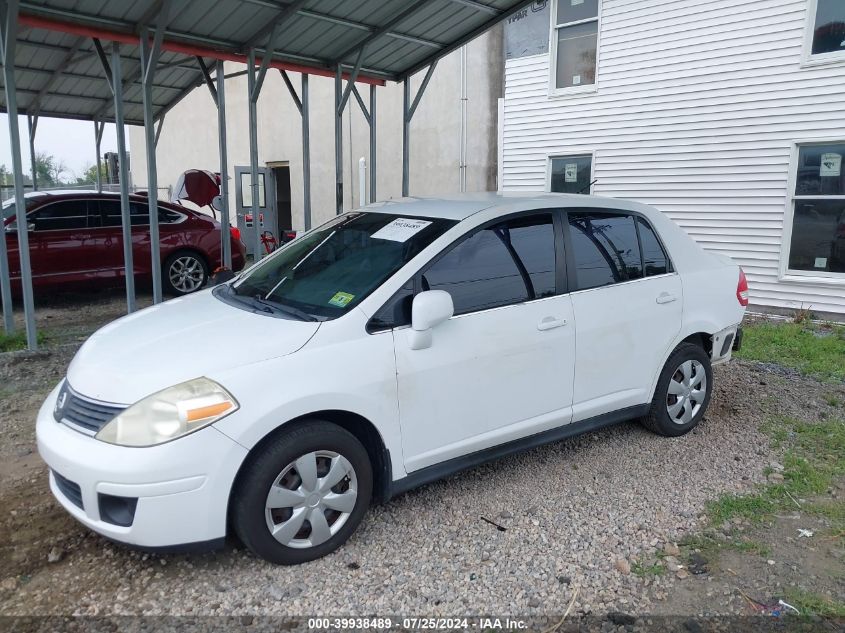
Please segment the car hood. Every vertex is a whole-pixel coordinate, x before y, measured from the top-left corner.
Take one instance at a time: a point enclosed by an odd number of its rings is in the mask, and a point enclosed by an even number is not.
[[[207,290],[150,307],[119,319],[103,327],[87,340],[77,353],[68,370],[68,381],[73,389],[86,397],[112,403],[131,404],[164,388],[201,376],[213,377],[216,372],[289,354],[301,348],[318,330],[320,323],[289,320],[243,310],[220,301]]]

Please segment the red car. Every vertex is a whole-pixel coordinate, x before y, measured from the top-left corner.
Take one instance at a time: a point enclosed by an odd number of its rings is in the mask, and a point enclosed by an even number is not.
[[[33,283],[34,288],[111,286],[123,284],[124,274],[120,197],[114,193],[78,192],[34,192],[26,195],[27,214]],[[168,202],[158,201],[163,288],[168,294],[183,295],[202,289],[213,271],[222,265],[220,222],[208,216]],[[134,275],[139,283],[151,283],[152,275],[147,197],[130,194]],[[2,212],[13,288],[19,293],[20,269],[14,203],[14,199],[4,202]],[[245,264],[245,247],[236,228],[230,230],[233,271],[239,271]]]

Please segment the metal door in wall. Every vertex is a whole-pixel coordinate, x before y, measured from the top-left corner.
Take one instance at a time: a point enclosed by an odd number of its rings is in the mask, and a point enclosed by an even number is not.
[[[240,230],[242,238],[250,255],[254,254],[256,242],[254,225],[252,215],[252,198],[257,189],[260,228],[261,232],[269,231],[278,239],[279,234],[273,180],[270,169],[262,167],[258,169],[257,187],[252,187],[251,167],[247,166],[235,166],[235,185],[237,226]]]

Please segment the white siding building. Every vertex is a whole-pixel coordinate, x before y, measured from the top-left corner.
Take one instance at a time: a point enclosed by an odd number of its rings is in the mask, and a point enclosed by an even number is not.
[[[598,195],[633,199],[658,206],[707,249],[731,256],[746,269],[753,305],[777,311],[810,308],[817,313],[845,315],[845,172],[841,161],[845,150],[845,0],[552,0],[537,2],[512,17],[506,27],[505,100],[500,152],[501,189],[588,191]]]

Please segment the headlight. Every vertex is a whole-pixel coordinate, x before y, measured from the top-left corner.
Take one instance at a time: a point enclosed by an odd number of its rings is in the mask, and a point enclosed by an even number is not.
[[[123,446],[142,447],[160,444],[196,431],[238,410],[240,404],[221,386],[208,378],[203,377],[173,386],[151,395],[134,404],[115,417],[97,433],[96,438],[102,441]]]

